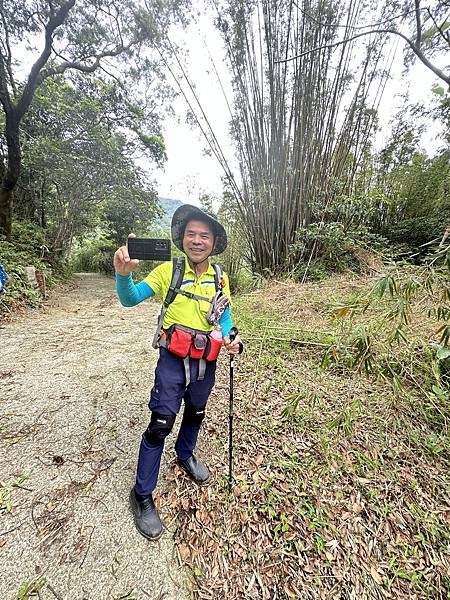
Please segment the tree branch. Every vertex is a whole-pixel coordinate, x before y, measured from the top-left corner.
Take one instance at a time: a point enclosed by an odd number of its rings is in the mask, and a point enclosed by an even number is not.
[[[446,43],[450,45],[450,37],[449,33],[445,33],[443,29],[442,31],[442,26],[439,26],[437,22],[429,9],[427,7],[427,11],[435,26]],[[444,24],[446,20],[445,18],[444,22]]]
[[[40,84],[45,79],[55,75],[64,73],[66,70],[71,69],[77,70],[84,73],[93,73],[98,67],[99,69],[101,59],[108,57],[115,57],[126,51],[138,42],[134,41],[125,46],[118,46],[113,50],[109,50],[96,55],[95,60],[92,64],[88,65],[75,61],[66,61],[57,66],[41,71],[37,79],[37,84]]]
[[[106,10],[102,8],[99,10],[105,14],[115,21],[115,22],[117,29],[117,33],[119,37],[120,41],[120,43],[123,47],[123,41],[121,29],[118,19],[118,15],[117,14],[115,15]]]
[[[321,46],[308,50],[287,59],[275,61],[275,64],[290,62],[304,56],[321,50],[335,47],[355,40],[363,36],[377,33],[397,35],[406,41],[418,58],[434,73],[450,87],[450,76],[448,76],[440,69],[435,66],[427,59],[422,51],[405,35],[394,29],[375,29],[369,31],[363,32],[346,39],[334,43]]]
[[[4,109],[5,114],[9,114],[13,110],[13,106],[7,85],[7,74],[5,68],[4,59],[2,54],[0,51],[0,101]]]
[[[102,65],[100,65],[99,68],[101,70],[105,73],[110,77],[116,81],[119,85],[122,85],[122,81],[115,75],[111,72],[110,72],[106,69],[104,64]]]
[[[12,56],[9,37],[9,33],[2,5],[0,5],[0,12],[2,20],[5,33],[5,43],[7,55],[6,59],[2,56],[1,58],[4,60],[9,77],[10,82],[14,97],[18,96],[17,95],[17,90],[11,67],[12,60]]]
[[[311,14],[300,7],[297,2],[293,2],[293,3],[299,11],[315,23],[324,27],[333,27],[356,30],[369,29],[367,28],[379,27],[386,24],[401,18],[407,17],[416,11],[412,9],[406,12],[395,15],[377,23],[372,23],[365,25],[355,26],[357,25],[340,24],[326,23],[321,21],[317,19]],[[427,10],[424,8],[420,8],[420,10]]]
[[[34,92],[39,82],[38,80],[41,70],[48,60],[51,54],[53,35],[55,31],[65,20],[69,12],[75,4],[75,0],[69,0],[63,4],[56,14],[52,15],[45,27],[45,45],[41,54],[32,67],[21,97],[17,105],[17,109],[19,120],[29,107],[33,97]]]
[[[420,11],[420,0],[415,0],[415,7],[416,29],[417,30],[416,37],[416,41],[415,43],[417,48],[420,48],[422,40],[422,29]]]

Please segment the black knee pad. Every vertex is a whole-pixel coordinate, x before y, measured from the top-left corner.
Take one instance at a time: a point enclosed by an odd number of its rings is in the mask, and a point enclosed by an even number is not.
[[[206,407],[203,407],[203,409],[199,409],[195,408],[190,405],[186,405],[184,411],[183,417],[183,421],[188,424],[196,426],[200,426],[205,416]]]
[[[165,439],[172,429],[176,418],[176,415],[163,415],[153,411],[151,415],[151,420],[144,434],[145,439],[149,444],[156,445],[163,444]]]

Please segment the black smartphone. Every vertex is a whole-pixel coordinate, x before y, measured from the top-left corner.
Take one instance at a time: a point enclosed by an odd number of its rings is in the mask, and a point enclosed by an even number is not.
[[[127,242],[129,255],[131,259],[165,261],[171,260],[171,251],[170,240],[166,239],[142,238],[128,238]]]

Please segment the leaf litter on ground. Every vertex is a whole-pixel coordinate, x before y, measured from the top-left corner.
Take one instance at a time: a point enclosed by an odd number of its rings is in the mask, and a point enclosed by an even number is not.
[[[246,345],[244,354],[235,360],[234,479],[232,494],[228,493],[227,471],[228,391],[228,360],[224,356],[219,364],[216,386],[210,399],[198,451],[214,474],[209,487],[195,487],[176,465],[168,472],[159,505],[174,526],[178,560],[191,568],[196,598],[209,599],[335,598],[344,599],[447,599],[450,572],[448,506],[448,452],[431,453],[423,443],[428,433],[424,423],[412,417],[393,396],[390,388],[356,373],[325,372],[320,369],[321,353],[314,347],[277,346],[266,342]],[[306,326],[310,331],[333,328],[328,307],[337,297],[367,287],[367,280],[340,276],[319,284],[296,285],[276,284],[236,302],[244,340],[253,323],[262,324],[284,327]]]

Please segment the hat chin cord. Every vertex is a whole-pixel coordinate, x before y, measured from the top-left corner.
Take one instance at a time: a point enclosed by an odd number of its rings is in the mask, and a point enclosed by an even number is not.
[[[210,253],[204,260],[203,260],[199,262],[196,262],[192,260],[188,257],[188,261],[192,268],[193,266],[194,270],[195,271],[197,266],[208,260],[211,255]]]

